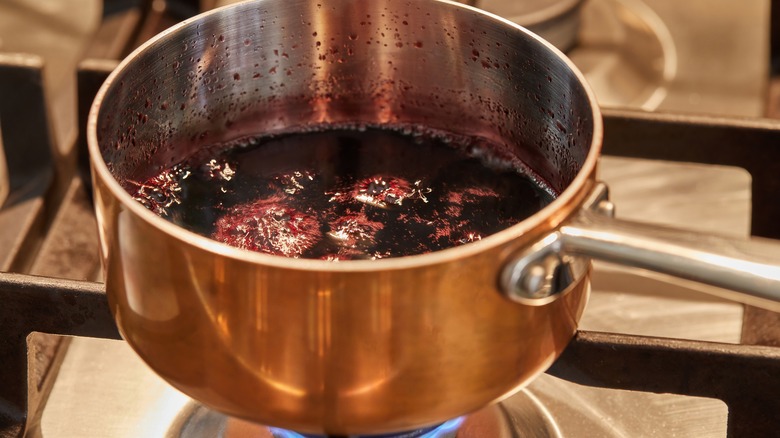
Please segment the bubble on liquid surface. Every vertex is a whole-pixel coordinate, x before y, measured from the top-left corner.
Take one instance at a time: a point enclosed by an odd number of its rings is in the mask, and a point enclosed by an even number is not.
[[[168,217],[170,207],[182,204],[182,182],[188,178],[191,174],[188,166],[182,166],[178,165],[166,170],[142,183],[131,180],[127,180],[134,189],[134,199],[139,202],[147,208],[160,216]]]
[[[365,212],[361,211],[353,214],[349,214],[342,216],[336,218],[328,224],[330,230],[326,235],[335,241],[337,246],[353,249],[357,249],[361,248],[366,249],[375,244],[376,233],[385,227],[381,222],[369,220]]]
[[[318,220],[315,215],[310,212],[302,212],[287,205],[285,198],[277,196],[233,207],[216,221],[216,228],[212,236],[216,240],[243,249],[294,258],[301,257],[304,252],[312,247],[321,237]]]
[[[384,208],[402,205],[404,199],[414,194],[411,184],[403,178],[393,177],[375,176],[360,181],[356,185],[352,193],[355,200],[375,207]]]
[[[277,175],[272,179],[281,187],[283,192],[289,195],[294,195],[306,189],[314,180],[315,175],[309,171],[293,171],[293,172]]]

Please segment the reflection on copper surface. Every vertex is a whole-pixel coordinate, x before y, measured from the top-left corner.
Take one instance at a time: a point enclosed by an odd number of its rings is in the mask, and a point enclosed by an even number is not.
[[[316,292],[314,303],[311,303],[310,310],[313,314],[311,320],[315,322],[309,326],[309,346],[311,350],[316,352],[317,356],[324,359],[330,347],[331,335],[331,290],[327,289],[321,289]]]

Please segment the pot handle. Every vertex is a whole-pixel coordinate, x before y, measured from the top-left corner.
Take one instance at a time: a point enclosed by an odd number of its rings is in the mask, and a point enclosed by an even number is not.
[[[614,219],[614,206],[608,199],[608,190],[605,184],[598,182],[585,205],[559,228],[510,260],[501,273],[499,281],[501,290],[512,300],[531,305],[542,305],[555,300],[587,271],[587,257],[661,273],[726,289],[713,291],[716,296],[780,312],[780,241],[756,238],[739,240],[629,221]]]

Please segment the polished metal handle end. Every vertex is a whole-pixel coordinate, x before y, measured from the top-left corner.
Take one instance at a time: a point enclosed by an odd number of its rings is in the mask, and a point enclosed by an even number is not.
[[[515,256],[505,266],[499,278],[499,286],[504,295],[511,300],[525,305],[540,306],[554,301],[564,294],[588,272],[589,260],[568,253],[565,243],[565,234],[555,231]],[[581,211],[610,217],[614,216],[614,204],[608,200],[608,186],[598,182],[584,203]]]
[[[562,235],[556,232],[551,234],[516,256],[506,265],[500,276],[500,288],[504,295],[511,300],[525,305],[538,306],[544,305],[556,300],[565,293],[586,274],[588,267],[588,262],[582,258],[572,257],[562,252]]]

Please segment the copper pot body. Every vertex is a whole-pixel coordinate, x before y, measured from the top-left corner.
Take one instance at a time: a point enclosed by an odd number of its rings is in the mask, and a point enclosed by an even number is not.
[[[593,185],[602,125],[595,100],[573,65],[555,48],[516,25],[469,7],[444,1],[334,0],[328,2],[266,0],[238,4],[206,13],[164,32],[125,59],[99,92],[90,115],[88,135],[109,303],[123,337],[153,370],[187,395],[227,414],[298,432],[342,435],[402,431],[464,415],[514,392],[553,362],[575,332],[587,295],[587,277],[575,283],[563,299],[537,308],[508,301],[498,290],[498,276],[506,260],[575,213]],[[331,262],[289,259],[238,250],[186,231],[158,217],[133,200],[123,188],[129,180],[141,180],[203,146],[252,134],[302,128],[315,123],[412,123],[491,138],[506,145],[506,152],[528,166],[561,195],[548,207],[515,226],[474,243],[429,254],[376,261]]]

